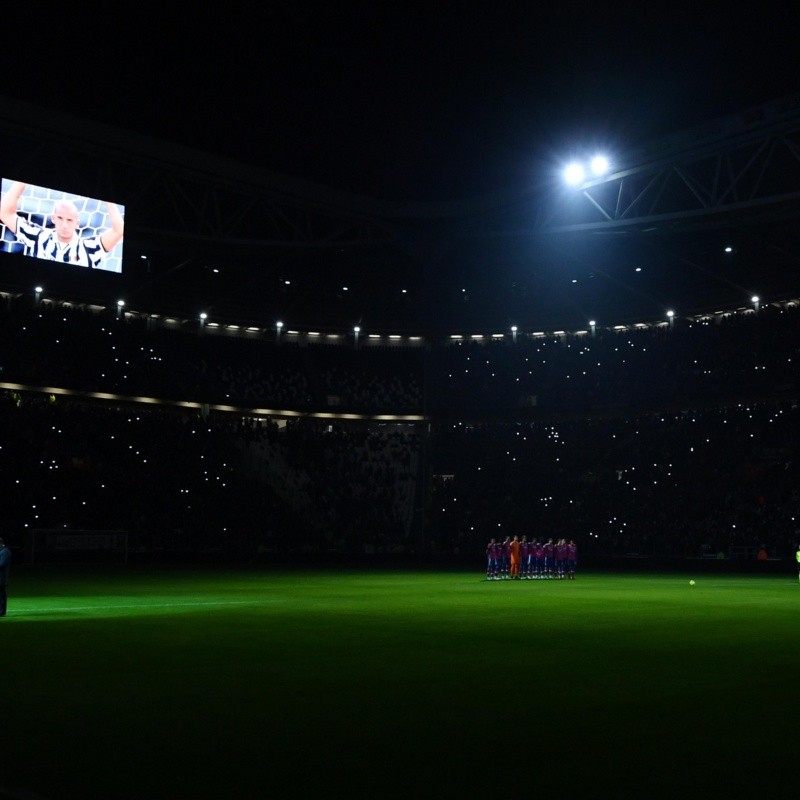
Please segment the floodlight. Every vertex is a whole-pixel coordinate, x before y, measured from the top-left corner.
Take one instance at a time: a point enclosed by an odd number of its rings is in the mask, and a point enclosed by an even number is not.
[[[590,166],[592,173],[596,176],[602,175],[608,172],[610,166],[608,158],[603,155],[597,155],[590,161]]]
[[[583,166],[576,162],[573,162],[566,167],[564,171],[564,179],[568,185],[576,185],[584,181],[585,173]]]

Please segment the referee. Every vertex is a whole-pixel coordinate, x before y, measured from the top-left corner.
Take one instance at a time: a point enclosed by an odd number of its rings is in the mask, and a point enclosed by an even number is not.
[[[0,538],[0,617],[5,616],[7,611],[7,588],[10,569],[11,555],[11,551],[5,544],[2,538]],[[800,551],[797,556],[800,558]]]

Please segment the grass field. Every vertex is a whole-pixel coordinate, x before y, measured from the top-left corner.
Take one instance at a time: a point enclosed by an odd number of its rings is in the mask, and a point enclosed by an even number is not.
[[[796,701],[800,663],[800,586],[796,576],[700,576],[693,588],[685,575],[580,574],[576,581],[485,582],[477,572],[159,570],[128,567],[105,572],[49,567],[17,567],[13,573],[8,616],[0,622],[0,799],[143,798],[422,797],[529,796],[544,792],[595,797],[776,797],[791,780],[798,754]]]

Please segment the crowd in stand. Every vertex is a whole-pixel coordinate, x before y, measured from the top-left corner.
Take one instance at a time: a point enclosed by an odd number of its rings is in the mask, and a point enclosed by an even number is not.
[[[5,296],[0,309],[0,380],[28,387],[4,393],[0,407],[0,469],[7,540],[32,528],[129,529],[134,549],[221,548],[238,555],[277,552],[419,553],[481,557],[488,539],[513,535],[578,541],[583,555],[693,556],[755,552],[760,546],[779,559],[794,551],[800,531],[799,310],[785,307],[644,329],[523,338],[513,343],[453,343],[406,349],[288,344],[150,328],[145,321]],[[225,414],[85,401],[34,391],[43,387],[236,405],[243,411]],[[248,415],[247,408],[426,415],[428,421],[411,424]]]
[[[679,557],[754,552],[761,543],[775,558],[790,553],[800,531],[800,412],[795,402],[772,402],[688,411],[655,412],[594,418],[573,418],[560,421],[437,426],[429,443],[435,478],[430,524],[449,548],[468,548],[476,532],[502,537],[509,534],[581,540],[583,553]]]
[[[149,327],[147,319],[103,313],[50,303],[32,304],[28,299],[3,297],[0,306],[0,330],[3,379],[33,386],[42,385],[131,396],[149,396],[172,400],[296,410],[331,410],[350,412],[418,413],[421,407],[422,361],[419,350],[391,350],[375,353],[366,348],[353,353],[344,347],[283,342],[279,345],[258,340]]]
[[[272,342],[149,327],[146,319],[108,315],[51,303],[32,304],[28,299],[3,297],[0,310],[4,380],[129,395],[283,409],[395,414],[511,416],[538,411],[550,413],[592,413],[606,409],[680,406],[795,395],[800,391],[800,349],[797,336],[800,314],[797,308],[764,306],[761,311],[631,330],[521,337],[516,342],[463,340],[450,344],[428,343],[426,347],[382,348]]]

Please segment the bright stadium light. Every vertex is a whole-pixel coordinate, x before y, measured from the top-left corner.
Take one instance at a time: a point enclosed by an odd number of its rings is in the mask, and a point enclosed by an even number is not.
[[[583,182],[585,175],[585,171],[582,165],[576,162],[572,162],[564,170],[564,179],[567,184],[573,186]]]
[[[597,155],[590,161],[590,169],[595,176],[600,176],[607,173],[609,171],[610,165],[608,158],[603,155]]]

